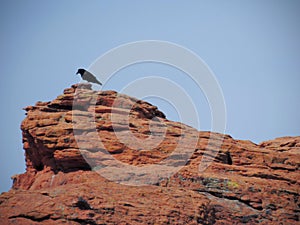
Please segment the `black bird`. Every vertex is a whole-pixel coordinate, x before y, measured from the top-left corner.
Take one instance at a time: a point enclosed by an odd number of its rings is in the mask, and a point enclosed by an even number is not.
[[[85,80],[89,82],[95,83],[101,85],[102,85],[102,83],[98,81],[94,75],[88,71],[84,69],[80,68],[80,70],[79,68],[76,74],[80,74],[83,80]]]

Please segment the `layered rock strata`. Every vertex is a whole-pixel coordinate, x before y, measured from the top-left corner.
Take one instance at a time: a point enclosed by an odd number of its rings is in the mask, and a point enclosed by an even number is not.
[[[286,137],[264,142],[258,145],[248,141],[235,140],[229,136],[210,132],[199,132],[184,124],[167,120],[164,114],[151,104],[113,91],[93,91],[90,84],[77,84],[64,90],[63,94],[49,102],[37,102],[35,106],[26,107],[26,117],[21,125],[26,161],[26,173],[13,176],[13,188],[0,196],[0,216],[1,224],[156,224],[299,224],[300,206],[299,191],[300,175],[299,171],[300,159],[300,137]],[[199,169],[206,161],[208,167],[204,170]]]

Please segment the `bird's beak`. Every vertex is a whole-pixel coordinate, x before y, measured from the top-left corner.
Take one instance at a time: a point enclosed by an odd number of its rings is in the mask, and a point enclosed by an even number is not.
[[[80,73],[78,72],[77,72],[76,75]]]

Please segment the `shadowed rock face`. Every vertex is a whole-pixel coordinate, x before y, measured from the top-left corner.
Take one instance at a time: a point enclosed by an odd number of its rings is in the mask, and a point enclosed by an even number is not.
[[[199,132],[192,128],[183,124],[167,120],[162,112],[149,103],[111,91],[95,92],[89,84],[77,84],[64,90],[64,93],[51,102],[40,102],[25,108],[27,116],[21,124],[26,162],[26,173],[13,176],[13,186],[11,190],[0,195],[0,224],[154,224],[258,224],[299,224],[300,203],[299,192],[300,137],[286,137],[264,142],[258,145],[248,141],[233,140],[230,136],[207,132]],[[144,186],[125,185],[110,181],[97,173],[99,162],[109,169],[112,164],[111,156],[124,164],[144,168],[168,159],[169,165],[175,167],[182,162],[182,155],[173,153],[178,147],[181,142],[180,152],[188,155],[182,167],[169,177],[162,177]],[[198,171],[204,155],[213,162],[203,173]],[[129,128],[135,138],[119,141],[120,135]],[[163,139],[153,148],[156,139],[148,139],[151,134]],[[111,173],[118,177],[117,172],[112,170]],[[146,140],[140,144],[135,140]],[[102,141],[96,139],[93,133]],[[213,152],[218,153],[214,158]],[[191,144],[196,139],[195,144]]]

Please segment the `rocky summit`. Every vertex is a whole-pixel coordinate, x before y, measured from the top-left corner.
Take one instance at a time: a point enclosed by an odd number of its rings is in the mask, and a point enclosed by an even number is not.
[[[46,224],[201,224],[299,224],[300,208],[299,192],[300,188],[300,137],[284,137],[262,143],[257,145],[249,141],[235,140],[228,135],[198,131],[184,124],[167,120],[164,114],[151,104],[113,91],[93,91],[90,84],[76,84],[64,90],[63,94],[49,102],[38,102],[33,106],[25,107],[26,117],[21,125],[26,164],[26,172],[12,177],[14,183],[10,191],[0,194],[0,224]]]

